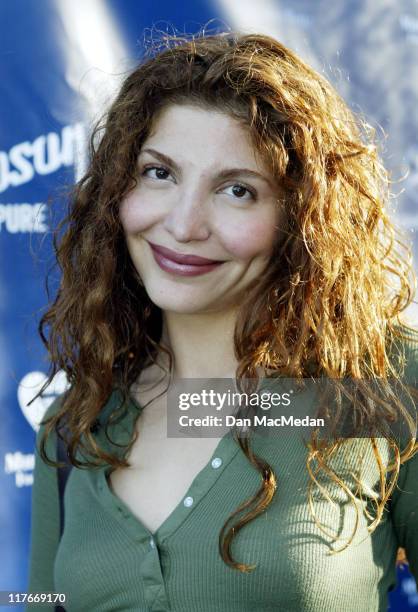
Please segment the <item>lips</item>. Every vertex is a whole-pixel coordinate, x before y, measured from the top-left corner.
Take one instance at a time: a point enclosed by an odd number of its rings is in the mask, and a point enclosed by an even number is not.
[[[189,255],[178,253],[172,250],[162,246],[149,243],[150,248],[152,252],[155,261],[162,270],[171,275],[183,277],[194,277],[204,275],[222,266],[226,262],[213,260],[194,255]]]
[[[150,245],[153,250],[168,259],[177,263],[187,265],[202,266],[221,263],[223,262],[204,258],[199,256],[193,255],[182,254],[162,246],[149,242]]]

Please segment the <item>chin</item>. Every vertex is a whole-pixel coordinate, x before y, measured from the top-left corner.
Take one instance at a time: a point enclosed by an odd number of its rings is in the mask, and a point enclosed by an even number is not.
[[[207,291],[206,295],[196,296],[191,296],[186,290],[182,291],[180,287],[176,293],[174,293],[171,287],[169,292],[164,292],[160,286],[158,290],[153,291],[152,287],[145,287],[150,300],[163,311],[175,312],[185,314],[193,314],[205,311],[209,305],[207,302]]]

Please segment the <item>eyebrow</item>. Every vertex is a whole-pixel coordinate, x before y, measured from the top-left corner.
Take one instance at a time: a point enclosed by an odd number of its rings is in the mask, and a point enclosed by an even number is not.
[[[238,175],[264,180],[271,188],[273,186],[269,179],[263,175],[253,170],[245,168],[225,168],[217,174],[218,178],[224,179],[231,178]],[[164,163],[172,167],[176,172],[180,173],[180,168],[174,160],[165,154],[151,148],[146,148],[140,151],[140,155],[143,153],[149,153]]]

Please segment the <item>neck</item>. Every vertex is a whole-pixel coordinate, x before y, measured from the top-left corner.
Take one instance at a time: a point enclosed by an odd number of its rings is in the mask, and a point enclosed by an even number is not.
[[[233,308],[225,312],[190,314],[163,312],[163,324],[162,343],[170,349],[174,357],[173,366],[173,378],[235,378],[235,374],[238,363],[234,354],[233,337],[234,333],[237,309]]]

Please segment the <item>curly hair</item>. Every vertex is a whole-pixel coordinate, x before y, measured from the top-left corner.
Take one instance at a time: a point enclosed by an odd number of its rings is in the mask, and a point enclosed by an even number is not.
[[[287,222],[275,244],[270,267],[242,302],[235,326],[234,347],[238,363],[236,380],[259,379],[259,372],[300,379],[318,376],[353,380],[401,378],[390,357],[390,347],[403,333],[400,315],[412,301],[416,283],[409,247],[397,235],[398,231],[386,212],[391,180],[380,159],[374,129],[350,110],[328,81],[277,40],[269,36],[228,32],[188,37],[167,36],[164,48],[148,55],[126,78],[105,116],[96,123],[89,142],[90,161],[86,173],[70,192],[68,213],[54,231],[54,247],[62,275],[59,290],[39,323],[39,333],[51,360],[48,379],[36,397],[48,386],[59,369],[65,370],[70,386],[59,411],[47,420],[41,447],[43,461],[58,467],[45,453],[45,438],[66,418],[69,431],[68,457],[79,468],[106,462],[117,468],[130,466],[127,460],[102,450],[90,430],[116,385],[126,402],[131,386],[146,367],[156,362],[160,350],[168,354],[172,368],[172,354],[162,343],[162,312],[149,298],[129,257],[119,217],[120,202],[137,183],[136,168],[138,155],[160,112],[170,104],[195,104],[202,108],[222,111],[249,128],[255,149],[267,163],[282,191]],[[276,477],[269,463],[252,452],[251,437],[233,434],[243,453],[260,473],[260,489],[228,518],[219,535],[219,553],[226,564],[244,573],[255,568],[235,561],[231,555],[231,542],[237,532],[266,509],[277,491]],[[409,443],[403,452],[393,439],[388,439],[394,454],[393,464],[383,465],[375,437],[369,437],[380,473],[380,488],[370,532],[376,528],[398,477],[400,466],[418,450],[413,426]],[[324,445],[312,434],[306,465],[314,485],[319,468],[348,492],[354,504],[355,496],[326,462],[345,441],[337,438]],[[357,408],[376,425],[385,417],[377,410],[371,415],[360,404]],[[94,461],[81,462],[74,456],[78,448],[87,450]],[[234,516],[248,510],[232,527]],[[402,415],[404,408],[396,403],[393,409]],[[313,509],[312,490],[309,486],[309,506]],[[385,481],[388,471],[394,472],[391,482]],[[132,438],[126,449],[127,454],[137,437]],[[51,326],[48,339],[44,327]]]

